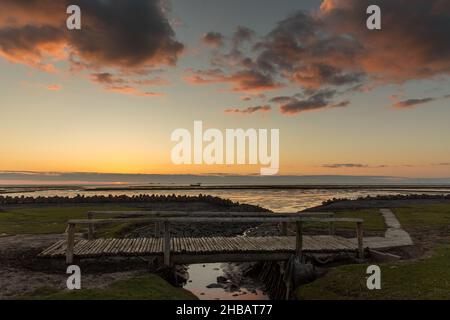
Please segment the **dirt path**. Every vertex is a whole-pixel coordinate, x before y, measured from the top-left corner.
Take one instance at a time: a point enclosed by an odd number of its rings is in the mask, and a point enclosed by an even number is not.
[[[393,212],[389,209],[381,209],[379,210],[383,217],[387,228],[384,237],[364,237],[364,246],[374,249],[385,249],[399,247],[410,246],[414,244],[409,234],[404,230],[402,228],[400,223]],[[356,239],[353,240],[356,241]]]

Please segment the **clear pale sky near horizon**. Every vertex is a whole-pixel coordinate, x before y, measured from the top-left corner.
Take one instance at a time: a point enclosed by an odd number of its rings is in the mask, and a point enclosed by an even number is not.
[[[222,129],[231,128],[280,128],[280,174],[299,175],[329,174],[422,177],[450,177],[450,43],[450,0],[381,0],[267,1],[137,0],[132,2],[91,0],[69,1],[80,6],[82,14],[82,31],[65,30],[67,1],[24,1],[0,0],[0,171],[80,172],[177,174],[182,173],[220,173],[252,174],[259,171],[260,166],[177,166],[171,163],[170,153],[174,143],[170,141],[170,133],[177,128],[192,129],[194,120],[202,120],[206,127]],[[365,28],[367,4],[378,4],[382,10],[382,30],[370,31]]]

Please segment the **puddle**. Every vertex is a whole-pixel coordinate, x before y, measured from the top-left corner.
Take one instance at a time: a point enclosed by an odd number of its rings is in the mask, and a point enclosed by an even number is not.
[[[187,271],[189,275],[189,279],[184,288],[190,291],[201,300],[269,300],[268,296],[263,290],[262,284],[258,284],[254,280],[247,277],[243,277],[237,265],[229,263],[211,263],[209,264],[197,264],[189,265]],[[222,287],[207,288],[208,285],[218,286],[217,277],[224,277],[230,280]]]

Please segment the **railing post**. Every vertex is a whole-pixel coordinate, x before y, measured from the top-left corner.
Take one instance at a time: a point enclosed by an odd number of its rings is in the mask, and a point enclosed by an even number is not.
[[[335,225],[333,221],[330,221],[329,226],[329,235],[335,235]]]
[[[155,238],[158,238],[160,236],[161,222],[158,221],[154,223],[154,234]]]
[[[75,228],[75,224],[69,224],[68,227],[67,247],[66,252],[66,264],[72,264],[73,262],[74,248]]]
[[[93,240],[94,238],[95,231],[94,226],[93,224],[89,224],[88,227],[88,240]],[[88,213],[88,219],[93,219],[93,213],[89,212]]]
[[[296,254],[299,258],[300,257],[302,256],[303,242],[303,222],[301,221],[297,221],[296,224]]]
[[[358,251],[358,257],[361,259],[365,258],[364,257],[363,238],[363,222],[357,222],[357,233]]]
[[[170,266],[170,249],[171,251],[170,244],[170,229],[169,222],[164,221],[166,222],[163,223],[164,235],[163,233],[164,239],[164,263],[166,266]]]
[[[287,236],[288,234],[288,223],[286,222],[279,222],[278,225],[278,229],[281,235],[283,236]]]

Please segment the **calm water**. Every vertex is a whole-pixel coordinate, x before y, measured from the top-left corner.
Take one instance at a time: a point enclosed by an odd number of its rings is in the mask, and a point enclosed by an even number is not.
[[[286,190],[276,190],[272,189],[262,190],[213,190],[209,191],[205,190],[200,191],[196,190],[166,191],[126,191],[122,190],[114,191],[89,191],[67,190],[49,190],[32,192],[16,193],[11,193],[6,195],[13,196],[30,196],[34,197],[41,196],[66,196],[73,197],[78,194],[87,196],[98,195],[136,195],[145,194],[168,195],[172,194],[197,196],[200,193],[207,195],[211,195],[220,197],[243,203],[258,205],[272,210],[276,212],[294,212],[319,205],[324,201],[334,198],[345,198],[354,199],[362,196],[373,195],[371,196],[382,195],[409,194],[414,193],[441,194],[446,194],[450,193],[450,189],[423,190],[419,189],[399,190],[390,190],[386,188],[377,190],[345,189],[332,189]]]

